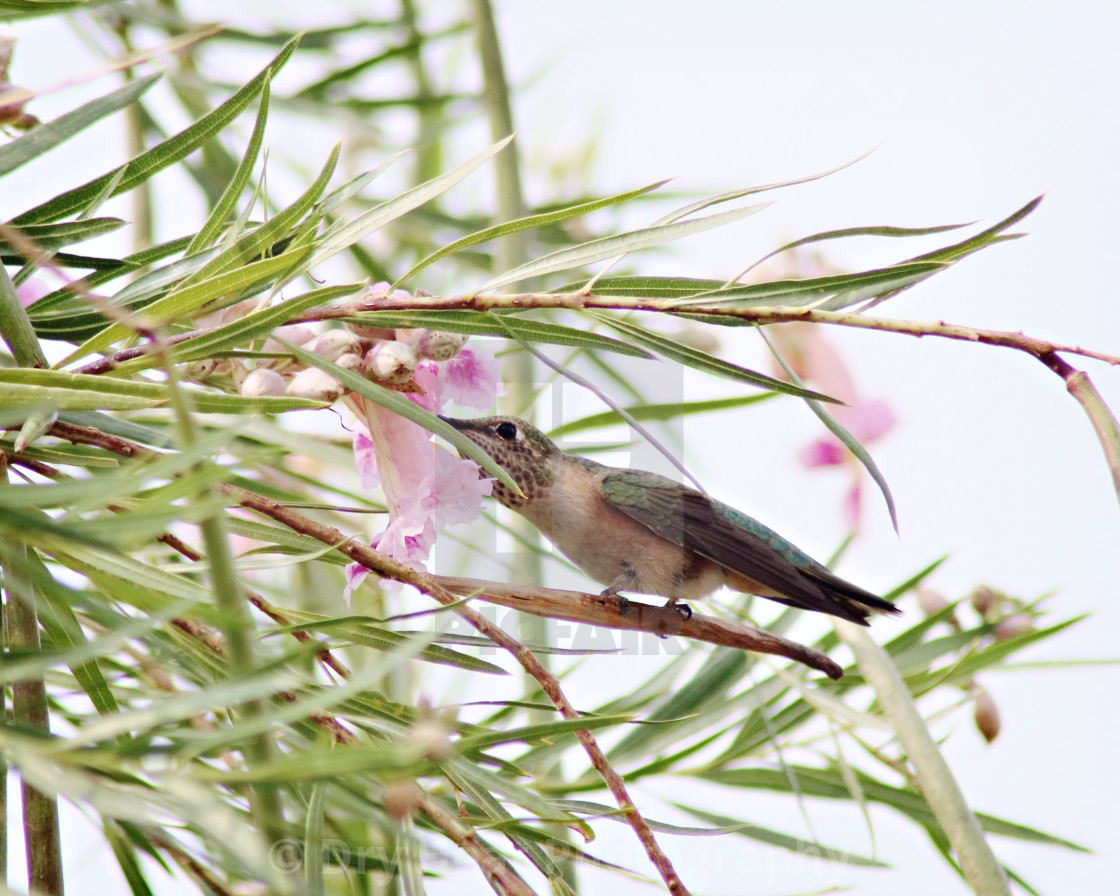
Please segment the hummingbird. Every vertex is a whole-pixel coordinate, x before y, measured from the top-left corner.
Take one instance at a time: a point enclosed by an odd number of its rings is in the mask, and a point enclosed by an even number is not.
[[[827,613],[866,626],[871,613],[900,613],[892,603],[844,580],[760,522],[702,492],[655,473],[609,466],[564,452],[535,426],[513,416],[462,419],[440,416],[488,454],[520,486],[522,496],[495,480],[492,495],[502,504],[525,517],[586,574],[607,587],[601,594],[618,598],[623,613],[629,605],[621,592],[664,596],[688,618],[692,612],[683,602],[705,597],[725,585],[742,592],[762,596],[790,606]]]

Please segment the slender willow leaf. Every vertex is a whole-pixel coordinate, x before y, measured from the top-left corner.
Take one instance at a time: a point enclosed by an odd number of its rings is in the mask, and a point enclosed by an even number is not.
[[[367,284],[363,282],[315,290],[260,310],[175,345],[172,350],[174,360],[180,363],[215,357],[221,352],[231,350],[247,341],[270,333],[293,316],[307,309],[324,305],[338,298],[353,294],[365,288]],[[148,355],[122,362],[114,367],[114,374],[130,373],[162,363],[157,355]]]
[[[625,408],[626,413],[641,421],[667,421],[690,415],[735,409],[769,400],[775,397],[777,393],[765,393],[760,395],[751,395],[705,401],[636,405]],[[553,439],[584,431],[602,428],[624,422],[623,417],[615,411],[606,411],[571,421],[553,429],[547,434]]]
[[[859,855],[837,847],[828,846],[796,837],[754,824],[738,822],[733,818],[676,802],[672,804],[693,816],[708,823],[730,828],[730,832],[807,857],[860,867],[889,867],[887,864],[872,858]]]
[[[526,342],[564,345],[589,350],[602,350],[635,357],[652,358],[650,354],[642,349],[616,339],[588,331],[502,312],[498,321],[491,313],[470,311],[429,311],[418,310],[414,312],[378,311],[366,312],[344,320],[368,326],[382,327],[422,328],[473,335],[489,335],[507,337],[512,333]]]
[[[307,264],[307,268],[311,268],[361,240],[379,228],[440,195],[462,180],[508,145],[513,137],[507,137],[455,168],[378,205],[349,222],[344,223],[327,233]]]
[[[273,245],[282,238],[290,236],[291,230],[314,205],[323,193],[335,169],[340,151],[340,143],[332,148],[327,160],[316,179],[294,202],[262,224],[241,237],[231,246],[175,287],[168,299],[190,288],[193,284],[247,265],[267,254]],[[284,257],[284,253],[276,253],[273,257]]]
[[[227,219],[248,182],[261,147],[267,120],[270,95],[270,86],[267,80],[262,89],[258,109],[258,113],[248,146],[232,179],[199,232],[194,236],[186,251],[188,255],[209,247],[220,231],[227,224]]]
[[[30,242],[39,250],[50,252],[67,245],[84,241],[117,230],[128,222],[118,218],[89,218],[87,219],[58,224],[30,225],[18,229],[19,237]],[[0,254],[22,256],[22,250],[19,244],[0,239]]]
[[[836,403],[843,403],[824,394],[741,367],[642,327],[631,322],[594,311],[585,311],[591,316],[644,345],[661,356],[701,371],[758,386],[780,393]]]
[[[761,211],[768,203],[682,222],[655,226],[595,240],[549,254],[514,269],[491,280],[474,292],[478,293],[494,291],[511,284],[557,272],[583,266],[638,250],[660,245],[689,235],[725,225]]]
[[[894,787],[883,783],[868,775],[856,772],[868,800],[889,806],[925,825],[938,825],[923,796],[911,790]],[[753,768],[737,768],[700,773],[701,778],[729,786],[760,789],[788,793],[791,789],[790,781],[784,770]],[[805,766],[792,766],[798,787],[803,795],[845,800],[851,799],[839,770],[814,768]],[[976,813],[982,828],[989,833],[1086,852],[1086,847],[1027,826],[1021,825],[982,813]]]
[[[463,249],[513,233],[554,224],[590,213],[597,210],[625,202],[655,190],[669,181],[663,180],[637,189],[553,211],[525,217],[476,232],[453,242],[432,253],[417,263],[393,283],[391,288],[396,288],[420,271],[439,260]]]
[[[145,181],[159,171],[181,160],[212,138],[237,117],[261,91],[274,73],[280,69],[288,59],[298,43],[298,39],[289,42],[272,61],[259,74],[216,109],[176,135],[133,159],[125,165],[36,207],[18,216],[13,222],[17,226],[54,221],[84,209],[93,198],[97,197],[116,179],[111,195],[129,191]]]
[[[47,404],[65,410],[123,410],[157,406],[171,399],[166,384],[119,379],[111,377],[69,373],[64,371],[20,368],[0,369],[0,404]],[[249,397],[191,389],[185,391],[196,409],[205,413],[274,413],[290,409],[323,407],[323,403],[305,399],[282,396]]]
[[[242,291],[266,281],[291,267],[294,258],[305,255],[308,250],[302,249],[262,259],[197,282],[190,286],[160,298],[144,307],[142,322],[145,327],[161,327],[197,312],[210,302]],[[113,323],[85,342],[58,364],[64,366],[89,354],[106,350],[115,342],[134,332],[133,328],[124,323]]]

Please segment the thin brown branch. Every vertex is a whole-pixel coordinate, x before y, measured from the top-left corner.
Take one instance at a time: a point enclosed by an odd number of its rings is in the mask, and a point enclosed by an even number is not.
[[[533,653],[502,629],[471,608],[462,604],[460,598],[442,586],[436,577],[416,571],[361,543],[348,538],[335,528],[318,523],[275,501],[230,484],[221,484],[219,490],[239,504],[331,546],[380,575],[413,585],[445,605],[456,604],[454,610],[482,635],[511,654],[535,679],[565,719],[578,720],[579,715],[564,694],[557,679],[547,672]],[[575,734],[610,791],[623,815],[636,833],[651,861],[665,881],[670,893],[683,895],[689,893],[655,838],[652,830],[630,797],[622,777],[611,765],[589,730],[577,729]],[[59,422],[52,427],[51,435],[73,442],[95,445],[127,456],[158,455],[136,444],[93,428]]]
[[[524,880],[509,866],[489,850],[477,836],[474,830],[463,823],[441,803],[416,785],[414,799],[416,807],[422,812],[453,842],[475,861],[493,890],[502,896],[534,896],[534,892]]]
[[[1120,357],[1072,345],[1050,342],[1018,332],[990,330],[937,321],[918,322],[871,316],[854,313],[783,307],[738,307],[728,304],[683,304],[679,299],[648,299],[575,293],[555,294],[485,294],[437,297],[429,296],[397,297],[375,293],[362,301],[308,310],[290,319],[288,324],[359,316],[365,312],[388,311],[470,310],[553,308],[575,310],[594,309],[688,313],[722,316],[764,324],[801,321],[884,331],[920,337],[930,336],[1013,348],[1038,357],[1057,352],[1079,355],[1119,366]]]
[[[508,607],[533,615],[624,630],[648,632],[663,637],[674,635],[738,649],[783,656],[823,672],[835,680],[843,676],[841,667],[825,655],[811,648],[782,638],[752,626],[693,613],[686,619],[678,609],[668,606],[660,607],[629,601],[624,613],[617,598],[569,591],[511,585],[474,579],[438,576],[437,580],[451,592]]]

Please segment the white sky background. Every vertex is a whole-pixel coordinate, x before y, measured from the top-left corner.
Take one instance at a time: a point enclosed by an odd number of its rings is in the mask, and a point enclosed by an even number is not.
[[[1029,238],[990,248],[877,310],[885,314],[1010,330],[1120,352],[1120,311],[1106,280],[1117,241],[1117,36],[1120,10],[1104,3],[1075,15],[1043,4],[945,3],[932,7],[882,2],[755,4],[716,2],[616,4],[571,0],[561,5],[503,2],[499,20],[512,83],[531,83],[516,105],[522,153],[529,163],[567,157],[590,136],[599,147],[590,189],[607,194],[676,174],[680,190],[712,192],[812,175],[880,146],[868,159],[832,178],[773,194],[779,203],[758,216],[676,246],[675,253],[641,263],[646,272],[725,277],[786,240],[828,229],[875,224],[918,226],[1002,218],[1040,192],[1048,198],[1022,226]],[[889,401],[901,425],[871,449],[898,502],[902,538],[895,537],[875,492],[866,492],[865,527],[839,571],[869,589],[886,589],[944,553],[952,555],[930,583],[954,598],[983,581],[1027,599],[1052,590],[1053,620],[1090,611],[1094,617],[1023,655],[1032,662],[1117,656],[1113,634],[1120,626],[1114,571],[1120,515],[1102,455],[1085,416],[1057,378],[1033,359],[1007,349],[836,329],[830,331],[868,396]],[[1115,667],[986,674],[983,679],[1003,713],[1003,734],[985,746],[965,711],[936,729],[972,806],[1087,844],[1092,857],[997,838],[996,852],[1043,892],[1102,891],[1120,875]],[[779,402],[687,427],[686,460],[712,493],[763,520],[821,558],[839,542],[845,474],[804,471],[794,457],[818,426],[797,402]],[[684,880],[699,894],[778,893],[853,884],[861,894],[934,893],[962,888],[914,825],[887,811],[875,811],[878,854],[896,869],[871,873],[823,863],[791,865],[783,855],[738,838],[662,838]],[[827,259],[847,268],[910,257],[929,243],[848,241],[826,246]],[[808,804],[820,838],[869,851],[859,813],[849,805]],[[728,813],[802,833],[792,800],[733,791]],[[644,872],[648,869],[629,829],[601,822],[591,852]],[[614,657],[566,685],[577,706],[597,703],[595,675],[626,676],[628,658]],[[1070,356],[1068,361],[1088,371],[1112,408],[1120,410],[1120,372]],[[724,336],[723,356],[751,367],[767,363],[756,337]],[[739,392],[733,385],[689,378],[689,399]],[[588,878],[617,894],[652,892],[647,886],[612,875]],[[17,51],[16,78],[34,85],[58,80],[58,72],[29,78]],[[459,892],[467,877],[430,885],[432,894]],[[641,657],[634,679],[650,674],[655,658]],[[672,788],[639,788],[639,802]],[[548,188],[533,180],[533,199],[545,199]]]

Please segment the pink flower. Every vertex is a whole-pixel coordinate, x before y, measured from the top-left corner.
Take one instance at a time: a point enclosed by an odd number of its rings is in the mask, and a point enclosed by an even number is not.
[[[456,356],[447,361],[439,362],[429,360],[419,363],[414,381],[424,389],[425,395],[414,393],[408,396],[413,401],[433,413],[438,413],[448,402],[485,411],[493,405],[496,397],[506,394],[501,382],[499,364],[491,352],[483,348],[463,347]]]
[[[384,532],[374,540],[373,547],[414,568],[423,569],[437,535],[445,526],[469,522],[478,517],[482,498],[491,492],[493,481],[479,477],[476,463],[458,459],[433,443],[427,430],[375,404],[362,402],[369,434],[358,432],[354,437],[355,462],[364,489],[380,484],[389,509],[390,521]],[[422,361],[414,378],[425,394],[409,393],[408,398],[433,413],[439,413],[448,401],[485,410],[492,405],[496,396],[504,393],[496,359],[485,349],[463,349],[454,357],[445,361]],[[357,563],[347,566],[346,601],[369,571]]]
[[[790,324],[775,328],[774,344],[802,380],[812,387],[847,402],[848,406],[830,406],[827,412],[861,444],[865,446],[885,436],[897,423],[896,417],[885,402],[860,397],[853,378],[836,349],[826,340],[819,327],[811,324]],[[852,482],[843,504],[842,510],[845,521],[853,529],[859,525],[862,502],[863,469],[858,460],[836,436],[827,433],[803,448],[798,455],[800,462],[809,468],[832,467],[846,467],[851,470]]]

